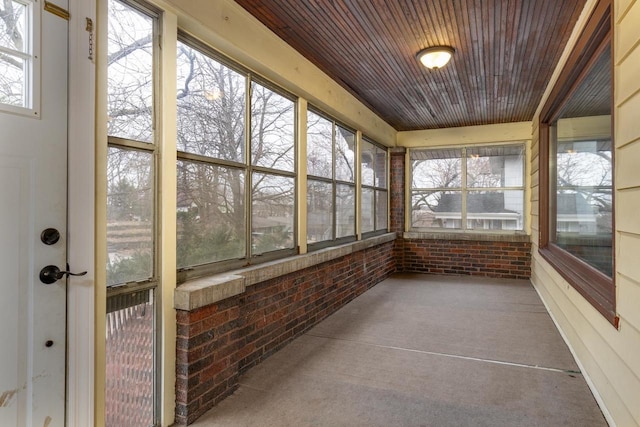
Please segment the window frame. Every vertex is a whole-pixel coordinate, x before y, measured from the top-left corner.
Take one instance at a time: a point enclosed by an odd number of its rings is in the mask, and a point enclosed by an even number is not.
[[[385,154],[385,173],[384,188],[376,184],[376,162],[377,158],[374,154],[374,185],[368,185],[363,183],[362,176],[362,167],[360,166],[360,192],[362,194],[365,189],[373,190],[373,204],[374,208],[372,213],[374,229],[372,231],[362,232],[361,234],[363,239],[383,234],[388,232],[389,226],[389,153],[388,148],[381,145],[366,136],[362,136],[361,141],[372,145],[374,149],[382,150]],[[386,227],[382,228],[379,228],[378,223],[378,192],[384,192],[387,203],[386,204],[387,208],[385,214],[387,218]],[[362,144],[361,142],[359,163],[362,164]],[[362,224],[362,213],[363,209],[361,204],[359,217]]]
[[[158,124],[160,111],[157,107],[157,101],[161,96],[161,85],[160,58],[161,52],[158,46],[162,24],[162,14],[160,10],[141,0],[113,0],[123,4],[147,16],[153,20],[153,29],[152,46],[153,50],[152,67],[152,99],[151,103],[153,110],[151,115],[153,136],[151,141],[147,142],[107,135],[107,147],[130,151],[150,154],[152,159],[151,166],[152,181],[154,187],[152,191],[153,222],[152,229],[153,242],[151,247],[152,255],[152,267],[151,276],[146,279],[112,285],[109,289],[119,288],[118,294],[126,289],[133,291],[145,289],[159,285],[158,275],[159,257],[158,251],[159,243],[159,220],[158,216],[159,208],[158,190],[159,186],[158,142],[160,138]]]
[[[539,118],[539,238],[538,252],[555,270],[616,328],[620,325],[616,312],[615,265],[615,176],[614,94],[615,80],[613,52],[613,21],[611,0],[600,0],[596,5],[569,56],[541,111]],[[551,161],[555,166],[555,160],[550,156],[555,149],[551,145],[552,139],[550,135],[551,128],[561,112],[563,107],[582,82],[601,53],[609,47],[611,48],[612,60],[610,65],[612,85],[611,89],[612,201],[612,277],[610,277],[553,243],[551,238],[552,224],[552,215],[556,215],[551,200],[551,176],[552,170]]]
[[[407,207],[409,228],[411,232],[482,234],[523,234],[525,230],[526,193],[525,189],[526,177],[526,143],[522,141],[510,141],[501,143],[485,144],[463,145],[435,147],[420,147],[410,148],[407,152],[407,166],[409,173],[407,182],[412,182],[408,187]],[[472,187],[468,185],[467,166],[468,155],[466,150],[500,147],[510,147],[522,147],[522,184],[518,186],[486,187]],[[490,192],[522,191],[522,223],[520,229],[490,229],[468,228],[467,194],[481,191]],[[460,170],[461,178],[460,187],[435,187],[431,188],[423,187],[413,187],[413,167],[411,157],[411,153],[415,151],[431,151],[447,150],[460,150]],[[439,192],[459,192],[461,199],[461,226],[457,228],[433,227],[414,227],[412,203],[414,192],[426,192],[424,191]]]
[[[352,242],[357,240],[357,227],[358,215],[357,202],[359,189],[357,185],[359,170],[359,163],[360,159],[357,155],[358,150],[357,131],[309,104],[307,115],[309,112],[329,121],[332,125],[332,167],[331,178],[314,175],[307,173],[307,186],[306,190],[308,195],[309,181],[320,182],[330,184],[332,189],[332,216],[333,220],[332,227],[332,239],[309,243],[308,236],[304,236],[307,241],[307,247],[309,252],[328,247],[336,246],[342,244]],[[342,128],[354,134],[354,171],[353,182],[341,180],[336,178],[336,161],[337,157],[336,142],[337,128]],[[337,191],[337,186],[347,186],[352,188],[354,192],[353,208],[354,216],[353,234],[348,236],[337,237]],[[308,133],[308,114],[305,120],[306,128]]]
[[[117,300],[125,296],[135,297],[136,293],[152,293],[153,318],[152,322],[153,328],[153,413],[154,425],[158,425],[162,416],[161,397],[162,370],[158,368],[162,365],[161,354],[164,343],[161,328],[161,308],[162,304],[159,267],[160,263],[160,201],[159,192],[160,184],[159,143],[161,139],[161,131],[159,126],[161,110],[157,105],[162,96],[162,80],[160,39],[162,35],[163,21],[163,13],[160,9],[144,0],[112,0],[120,3],[152,19],[152,85],[151,104],[152,108],[151,119],[152,138],[150,142],[146,142],[113,136],[107,134],[107,150],[112,147],[124,150],[147,153],[151,155],[151,170],[153,187],[152,192],[152,241],[151,252],[152,268],[150,277],[138,281],[115,284],[106,288],[106,302],[108,307],[112,300]],[[108,78],[108,64],[105,70]]]
[[[237,169],[244,172],[244,210],[245,254],[242,258],[228,259],[201,264],[177,268],[177,283],[179,284],[189,280],[251,265],[272,261],[297,254],[299,250],[298,235],[298,205],[297,188],[299,184],[297,177],[298,151],[297,147],[299,138],[296,124],[298,120],[298,97],[242,66],[202,41],[178,27],[177,41],[188,46],[224,66],[241,75],[245,78],[245,101],[244,124],[244,154],[242,163],[234,161],[186,152],[181,150],[176,150],[176,161],[198,162],[213,166]],[[293,171],[288,171],[253,164],[252,153],[252,98],[253,82],[291,101],[293,105],[293,151]],[[253,204],[252,191],[253,176],[255,173],[288,178],[292,178],[294,183],[293,200],[294,205],[293,210],[292,247],[256,254],[252,251],[252,208]]]

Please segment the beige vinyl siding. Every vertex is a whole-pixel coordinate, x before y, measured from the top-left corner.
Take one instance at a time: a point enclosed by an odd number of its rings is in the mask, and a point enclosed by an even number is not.
[[[539,228],[538,202],[539,198],[539,147],[538,116],[534,117],[531,162],[531,203],[533,251],[532,280],[577,358],[585,376],[612,425],[623,426],[640,426],[640,356],[640,264],[637,257],[640,252],[640,222],[637,217],[640,210],[640,174],[637,169],[640,162],[640,128],[638,122],[640,107],[640,82],[637,78],[640,68],[640,1],[632,0],[614,1],[615,126],[614,130],[616,149],[615,179],[616,227],[615,237],[617,310],[621,322],[618,331],[581,296],[538,254]],[[572,46],[578,33],[596,2],[589,0],[569,45]]]

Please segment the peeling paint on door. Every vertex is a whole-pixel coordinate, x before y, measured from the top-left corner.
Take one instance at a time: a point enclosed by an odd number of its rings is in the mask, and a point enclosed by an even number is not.
[[[14,389],[16,390],[11,390],[3,392],[0,396],[0,407],[8,407],[10,404],[14,396],[18,393],[19,389]]]

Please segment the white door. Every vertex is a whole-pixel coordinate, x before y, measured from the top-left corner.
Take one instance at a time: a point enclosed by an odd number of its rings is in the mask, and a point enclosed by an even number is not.
[[[66,270],[67,172],[67,81],[68,21],[44,9],[44,0],[4,0],[0,6],[6,18],[11,7],[14,18],[0,22],[0,31],[11,34],[12,39],[0,38],[4,56],[0,58],[0,99],[6,102],[20,105],[20,83],[24,86],[22,93],[25,109],[17,113],[6,112],[6,105],[0,107],[0,273],[0,426],[63,426],[65,422],[66,300],[66,278],[45,285],[38,276],[42,268],[51,265]],[[48,244],[43,243],[41,235],[45,229],[56,229],[60,235],[59,241],[53,243],[55,233],[50,231]],[[51,0],[63,9],[67,9],[67,0]]]

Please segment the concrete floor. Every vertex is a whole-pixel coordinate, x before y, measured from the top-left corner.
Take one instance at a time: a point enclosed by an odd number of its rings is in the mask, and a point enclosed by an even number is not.
[[[531,284],[525,281],[404,274],[391,277],[358,298],[243,376],[237,391],[194,423],[196,427],[229,426],[567,426],[607,426],[606,422],[581,373]]]

